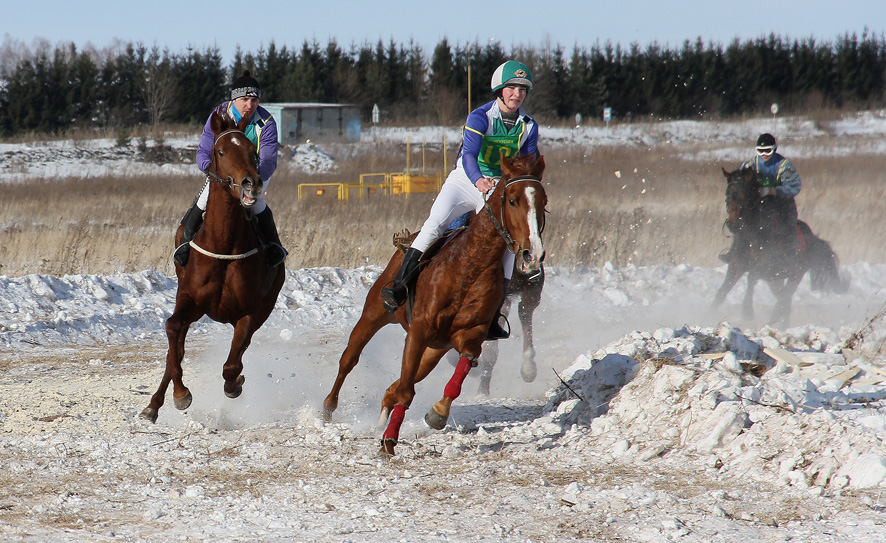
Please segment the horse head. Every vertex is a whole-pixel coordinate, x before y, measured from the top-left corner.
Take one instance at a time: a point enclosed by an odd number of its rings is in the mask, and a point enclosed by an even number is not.
[[[544,256],[544,250],[541,237],[545,224],[547,196],[541,180],[545,166],[543,155],[537,158],[530,156],[519,156],[511,160],[502,156],[502,176],[490,200],[498,197],[500,201],[499,217],[504,230],[503,237],[517,257],[517,263],[521,272],[526,273],[537,271]]]
[[[753,205],[759,203],[759,186],[754,168],[740,168],[730,172],[722,169],[727,184],[726,188],[727,226],[731,232],[735,232],[743,222],[747,221],[752,212],[759,206]]]
[[[210,126],[214,135],[214,141],[208,175],[223,186],[232,198],[238,199],[243,207],[249,209],[255,204],[263,189],[263,181],[258,175],[255,145],[245,136],[245,129],[248,124],[248,119],[244,118],[238,123],[226,115],[213,112],[210,119]]]

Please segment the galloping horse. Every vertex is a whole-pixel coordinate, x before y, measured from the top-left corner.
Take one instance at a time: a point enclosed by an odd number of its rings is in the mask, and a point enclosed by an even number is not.
[[[743,319],[753,319],[753,291],[758,280],[765,280],[777,300],[771,319],[772,323],[788,324],[791,310],[792,297],[805,273],[809,271],[812,290],[842,293],[848,291],[849,281],[840,275],[838,258],[827,242],[815,236],[805,222],[797,221],[797,232],[778,232],[774,196],[760,198],[756,172],[752,167],[728,172],[722,169],[726,181],[727,227],[733,235],[731,257],[723,283],[717,292],[711,307],[715,309],[724,301],[729,291],[744,274],[748,274],[747,288],[743,303]],[[785,251],[782,240],[787,236],[797,236],[797,251]]]
[[[190,325],[206,314],[215,321],[234,325],[234,334],[230,351],[222,372],[225,394],[234,399],[241,394],[244,381],[242,358],[256,330],[266,321],[273,309],[285,278],[283,263],[271,269],[266,264],[252,209],[264,186],[256,170],[255,148],[243,132],[248,121],[245,117],[237,124],[226,116],[213,113],[209,122],[215,137],[208,175],[211,182],[204,222],[191,243],[193,251],[186,266],[175,266],[178,283],[175,307],[165,326],[169,344],[165,371],[158,389],[140,416],[155,423],[169,383],[173,383],[174,405],[181,410],[188,408],[193,397],[182,381],[182,367],[185,339]],[[175,237],[175,246],[179,245],[183,229],[180,225]]]
[[[486,201],[485,213],[481,211],[461,234],[445,245],[430,261],[426,261],[416,283],[413,304],[407,303],[392,314],[385,311],[380,293],[385,284],[394,279],[404,255],[398,250],[368,293],[361,316],[350,335],[347,347],[341,356],[337,378],[324,403],[324,418],[330,422],[345,379],[357,364],[361,353],[372,337],[385,325],[399,322],[407,332],[403,354],[400,378],[387,389],[383,397],[379,426],[391,417],[382,439],[381,453],[393,455],[405,413],[415,396],[415,386],[433,370],[447,351],[454,348],[460,356],[454,375],[445,387],[443,396],[424,417],[427,424],[434,429],[443,429],[448,418],[452,401],[460,395],[462,383],[480,355],[490,325],[500,303],[504,277],[501,261],[505,250],[509,249],[516,253],[521,272],[528,273],[538,269],[544,253],[541,236],[544,224],[547,196],[541,181],[545,161],[540,155],[537,160],[533,157],[502,158],[502,177]]]

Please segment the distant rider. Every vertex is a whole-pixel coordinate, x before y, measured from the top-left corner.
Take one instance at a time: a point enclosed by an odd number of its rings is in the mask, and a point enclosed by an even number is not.
[[[257,81],[246,70],[243,75],[235,80],[231,87],[231,100],[223,103],[215,108],[214,112],[226,115],[238,123],[244,117],[250,118],[244,134],[255,145],[257,158],[257,170],[266,190],[270,178],[277,168],[278,137],[276,123],[271,114],[259,105],[261,90]],[[267,244],[265,251],[266,262],[270,266],[276,266],[283,262],[288,253],[282,246],[271,210],[267,205],[263,197],[259,196],[252,209],[258,220],[258,224]],[[208,178],[201,192],[182,220],[184,228],[182,240],[173,257],[175,262],[184,267],[188,261],[191,242],[203,221],[203,213],[206,209],[209,191]],[[204,127],[200,143],[196,155],[196,162],[201,171],[206,172],[210,165],[211,155],[215,137],[208,119]]]
[[[496,98],[474,110],[468,117],[464,129],[463,143],[457,158],[455,168],[448,176],[432,206],[429,216],[405,255],[400,269],[391,285],[381,291],[387,310],[392,312],[405,302],[418,274],[419,260],[424,251],[439,238],[454,219],[468,212],[482,210],[485,201],[484,195],[494,189],[498,178],[502,175],[500,160],[502,150],[505,157],[512,158],[518,154],[537,156],[538,125],[523,108],[522,104],[533,85],[532,75],[527,65],[509,59],[496,69],[491,80],[491,89]],[[508,249],[503,258],[506,294],[513,271],[515,255]],[[506,339],[509,334],[498,323],[500,307],[489,329],[488,339]]]
[[[779,224],[777,231],[786,253],[797,252],[797,238],[796,227],[798,220],[798,213],[795,198],[801,189],[801,179],[795,168],[787,158],[776,152],[777,146],[776,139],[770,133],[763,133],[756,140],[756,156],[740,165],[742,169],[751,168],[756,170],[761,199],[771,197],[776,208]],[[728,263],[732,256],[731,251],[721,255],[720,259]]]

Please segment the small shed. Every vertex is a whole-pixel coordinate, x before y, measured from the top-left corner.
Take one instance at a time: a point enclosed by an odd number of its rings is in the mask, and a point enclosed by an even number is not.
[[[278,140],[281,145],[293,145],[303,143],[309,139],[315,142],[360,142],[361,133],[360,107],[352,104],[293,103],[266,103],[260,104],[273,115],[277,124]]]

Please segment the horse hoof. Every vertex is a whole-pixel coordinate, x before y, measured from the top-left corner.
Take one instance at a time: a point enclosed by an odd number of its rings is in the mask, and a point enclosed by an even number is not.
[[[431,408],[426,414],[424,419],[427,425],[431,428],[437,430],[442,430],[446,425],[448,418],[441,415]]]
[[[381,447],[376,456],[383,459],[389,459],[396,455],[394,449],[396,442],[389,439],[383,439],[382,442]]]
[[[158,416],[158,410],[153,408],[147,407],[140,413],[139,418],[146,420],[152,423],[156,423]]]
[[[225,395],[230,398],[235,398],[239,397],[242,393],[242,386],[245,382],[245,378],[242,374],[237,378],[235,390],[229,392],[225,389]]]
[[[537,366],[533,363],[525,363],[521,368],[521,376],[524,382],[530,383],[534,382],[537,376]]]
[[[175,407],[179,410],[184,410],[191,406],[192,400],[192,396],[189,390],[187,394],[184,398],[173,398]]]

